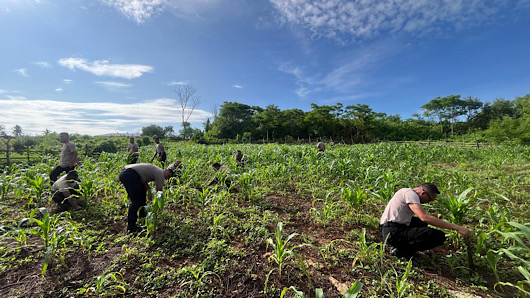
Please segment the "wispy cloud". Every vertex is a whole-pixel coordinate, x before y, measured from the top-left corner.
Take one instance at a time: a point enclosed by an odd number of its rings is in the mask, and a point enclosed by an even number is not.
[[[25,77],[29,77],[27,73],[27,69],[25,68],[21,68],[19,69],[14,69],[13,71],[20,75]]]
[[[110,6],[114,7],[128,18],[133,20],[139,24],[150,18],[150,17],[159,13],[163,11],[166,5],[166,1],[160,0],[102,0],[102,2]]]
[[[63,79],[63,82],[66,84],[71,84],[73,81],[70,79]]]
[[[171,86],[182,85],[188,85],[189,83],[190,82],[182,81],[173,81],[169,83],[166,84]]]
[[[59,65],[66,67],[72,70],[79,69],[86,71],[98,76],[107,76],[128,79],[138,78],[147,72],[153,72],[153,67],[147,65],[131,64],[110,64],[110,62],[106,60],[99,60],[92,62],[87,61],[86,59],[78,58],[63,58],[58,61]]]
[[[126,17],[134,21],[139,24],[143,23],[152,17],[156,16],[166,10],[170,11],[177,15],[183,16],[188,15],[198,16],[201,11],[206,10],[213,7],[213,5],[226,0],[99,0],[103,3],[116,9]]]
[[[234,84],[231,86],[238,89],[242,89],[244,86],[238,84]]]
[[[124,89],[125,89],[132,86],[131,84],[127,84],[118,82],[108,81],[99,81],[95,83],[106,88],[107,90],[112,91],[124,91]]]
[[[425,34],[450,26],[454,28],[459,28],[469,24],[473,24],[487,20],[498,11],[498,7],[509,2],[503,1],[454,0],[450,1],[438,0],[411,0],[391,1],[369,0],[357,1],[337,0],[333,1],[327,0],[269,0],[278,13],[278,17],[282,23],[300,27],[308,31],[313,39],[323,37],[340,40],[371,39],[385,33],[407,32],[415,34]]]
[[[56,87],[55,92],[60,93],[64,91],[62,88],[57,88]]]
[[[7,93],[9,91],[1,89],[0,90],[0,94],[5,93]]]
[[[41,68],[52,68],[52,65],[48,62],[44,61],[41,61],[37,62],[33,62],[33,64]]]
[[[359,93],[365,87],[372,83],[370,79],[384,60],[400,51],[400,47],[395,44],[391,41],[381,41],[352,51],[337,61],[330,62],[333,66],[324,72],[320,66],[315,69],[309,69],[310,65],[300,66],[292,62],[286,62],[279,65],[278,70],[293,76],[298,87],[294,92],[300,97],[305,97],[312,93],[326,91],[338,92],[340,94]]]
[[[0,100],[0,106],[4,107],[2,113],[2,122],[8,126],[18,124],[22,126],[25,132],[39,134],[45,129],[49,129],[53,131],[67,131],[93,135],[119,131],[124,132],[140,131],[141,127],[152,124],[154,119],[159,123],[167,123],[171,126],[175,121],[175,116],[181,112],[175,99],[161,99],[125,104],[105,102],[66,102],[50,100],[28,100],[23,97],[8,96],[8,99]],[[202,123],[212,115],[208,112],[196,108],[190,119],[190,123]],[[72,110],[72,106],[77,107]]]

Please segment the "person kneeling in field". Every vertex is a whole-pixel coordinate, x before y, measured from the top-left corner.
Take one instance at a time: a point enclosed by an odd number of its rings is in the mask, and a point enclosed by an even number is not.
[[[421,204],[433,201],[440,192],[434,183],[425,183],[413,189],[409,188],[403,188],[397,191],[387,205],[383,214],[380,220],[380,226],[382,233],[383,239],[387,239],[387,243],[392,246],[391,254],[401,258],[409,259],[417,253],[415,252],[428,250],[441,245],[446,241],[445,232],[427,226],[430,224],[437,227],[454,230],[461,234],[466,240],[470,235],[470,231],[465,227],[450,223],[426,213]]]
[[[164,184],[164,180],[167,180],[174,176],[180,163],[178,162],[171,165],[166,169],[164,170],[154,165],[146,163],[134,164],[126,165],[119,174],[119,179],[124,186],[131,202],[128,211],[127,219],[128,223],[127,228],[128,233],[136,233],[140,232],[145,228],[136,226],[138,215],[141,217],[145,217],[146,213],[143,207],[146,206],[146,194],[150,195],[148,200],[152,201],[152,196],[148,182],[155,181],[155,186],[157,191],[161,191]]]
[[[215,185],[219,183],[220,182],[219,178],[219,174],[222,173],[225,175],[225,184],[229,189],[232,183],[231,179],[229,177],[230,173],[229,169],[225,166],[223,166],[216,162],[217,163],[213,163],[212,166],[217,173],[216,172],[217,176],[207,185],[210,186]]]
[[[66,174],[62,176],[52,185],[53,199],[58,205],[62,212],[70,207],[74,207],[75,210],[82,210],[83,208],[78,205],[76,198],[79,194],[78,192],[79,186],[79,178],[78,174],[75,170],[71,170]]]

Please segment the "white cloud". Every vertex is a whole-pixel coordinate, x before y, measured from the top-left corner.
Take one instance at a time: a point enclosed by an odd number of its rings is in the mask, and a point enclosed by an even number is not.
[[[103,3],[114,7],[128,18],[133,20],[138,23],[142,23],[148,19],[152,16],[157,14],[163,11],[166,1],[158,0],[103,0]]]
[[[0,94],[5,93],[7,93],[9,91],[1,89],[0,90]]]
[[[118,82],[104,81],[98,81],[100,82],[95,82],[95,83],[105,87],[114,88],[126,88],[132,86],[131,84],[127,84]]]
[[[133,85],[129,84],[127,84],[118,82],[106,81],[99,81],[94,83],[104,87],[109,91],[114,92],[122,92],[127,90],[125,89]]]
[[[231,86],[238,89],[242,89],[244,86],[238,84],[234,84]]]
[[[63,79],[63,82],[66,84],[71,84],[73,81],[69,79]]]
[[[188,85],[189,83],[185,81],[173,81],[169,83],[166,83],[171,86],[180,85]]]
[[[129,64],[111,64],[106,60],[99,60],[92,62],[87,61],[86,59],[78,58],[63,58],[58,61],[59,65],[66,67],[72,70],[77,68],[91,73],[98,76],[106,76],[129,79],[137,78],[143,75],[144,73],[153,71],[153,67],[147,65]]]
[[[21,125],[25,132],[33,134],[40,134],[45,128],[54,131],[64,131],[95,135],[119,131],[124,132],[139,131],[142,126],[150,125],[155,121],[159,124],[174,125],[178,129],[178,117],[180,110],[177,101],[173,99],[158,99],[134,103],[87,102],[83,103],[77,102],[66,102],[50,100],[28,100],[23,97],[8,96],[8,99],[0,100],[0,106],[5,107],[2,111],[2,121],[9,127],[15,124]],[[211,113],[196,108],[190,119],[191,123],[200,124],[210,117]]]
[[[391,1],[369,0],[356,1],[338,0],[269,0],[278,13],[278,17],[282,23],[301,27],[309,32],[312,38],[324,37],[339,40],[371,39],[385,33],[407,32],[417,34],[426,34],[447,26],[458,28],[471,24],[487,20],[497,12],[499,6],[509,2],[503,0],[490,2],[477,0],[411,0]]]
[[[203,11],[210,9],[215,9],[214,5],[224,0],[100,0],[102,3],[115,8],[129,19],[130,19],[140,24],[153,17],[158,15],[164,11],[169,10],[176,15],[181,16],[191,15],[196,17]],[[224,2],[230,3],[228,0]]]
[[[27,70],[26,68],[22,68],[18,69],[12,70],[22,76],[27,77],[28,77]]]
[[[45,61],[40,61],[38,62],[33,62],[33,64],[39,67],[44,68],[52,68],[52,65],[49,63]]]
[[[55,92],[59,93],[65,91],[61,88],[57,88],[56,87]]]

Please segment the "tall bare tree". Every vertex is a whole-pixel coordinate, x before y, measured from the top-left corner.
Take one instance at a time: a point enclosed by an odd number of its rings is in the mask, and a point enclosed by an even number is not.
[[[183,128],[186,127],[186,123],[190,124],[188,121],[192,114],[195,109],[199,106],[200,102],[199,98],[195,94],[197,90],[190,84],[185,85],[178,85],[175,90],[179,101],[181,111],[182,125]],[[183,137],[186,138],[185,134]]]

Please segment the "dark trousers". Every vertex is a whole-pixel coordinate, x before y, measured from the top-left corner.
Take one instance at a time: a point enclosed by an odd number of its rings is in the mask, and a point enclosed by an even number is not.
[[[425,251],[441,245],[445,242],[446,238],[445,233],[439,230],[428,227],[428,225],[417,217],[413,217],[409,226],[400,224],[390,223],[381,226],[382,234],[384,240],[388,236],[387,243],[396,248],[402,253],[411,255],[418,251]]]
[[[65,167],[57,166],[55,169],[54,168],[50,174],[50,183],[52,186],[54,182],[58,180],[58,176],[63,172],[64,172],[68,173],[69,171],[74,170],[75,166],[73,167]]]
[[[167,157],[166,153],[164,152],[160,154],[158,160],[161,164],[163,169],[164,167],[165,169],[165,164]]]
[[[129,207],[127,220],[128,222],[128,231],[135,231],[137,228],[136,223],[139,215],[141,217],[146,217],[146,212],[143,206],[146,206],[146,195],[147,191],[144,184],[141,180],[140,177],[136,171],[132,169],[122,169],[119,175],[119,179],[124,186],[130,199],[131,203]]]
[[[56,191],[52,198],[54,202],[64,209],[71,207],[71,206],[67,199],[69,199],[60,191]],[[78,185],[75,189],[68,189],[69,193],[70,191],[70,196],[79,196],[78,187],[79,189]]]
[[[134,154],[129,154],[128,159],[129,164],[136,164],[138,160],[139,155],[136,153],[132,153]]]

